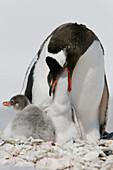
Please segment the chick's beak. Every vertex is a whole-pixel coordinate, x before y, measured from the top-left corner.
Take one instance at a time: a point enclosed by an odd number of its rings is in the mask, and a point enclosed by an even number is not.
[[[11,105],[10,102],[3,102],[3,106],[10,106]]]
[[[51,80],[49,92],[50,97],[52,92],[53,94],[53,91],[57,82],[57,80],[53,81],[54,80]]]

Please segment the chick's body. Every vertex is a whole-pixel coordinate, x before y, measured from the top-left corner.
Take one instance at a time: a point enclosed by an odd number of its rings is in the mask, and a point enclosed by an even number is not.
[[[51,120],[46,114],[45,112],[44,112],[39,108],[38,107],[31,104],[29,104],[21,110],[21,108],[17,109],[22,111],[18,111],[6,128],[4,131],[3,136],[5,138],[27,138],[31,136],[34,138],[43,139],[41,140],[48,141],[55,141],[55,129],[53,124]],[[20,104],[17,102],[14,107]],[[19,100],[21,97],[20,95]]]

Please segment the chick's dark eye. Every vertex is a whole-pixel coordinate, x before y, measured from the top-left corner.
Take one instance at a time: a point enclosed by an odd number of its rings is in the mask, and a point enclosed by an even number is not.
[[[10,103],[13,104],[14,104],[14,100],[11,100]]]

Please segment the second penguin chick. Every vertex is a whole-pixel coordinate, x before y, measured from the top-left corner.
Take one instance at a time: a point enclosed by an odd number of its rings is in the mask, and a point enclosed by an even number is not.
[[[77,122],[76,113],[74,112],[74,108],[72,107],[71,102],[69,97],[69,93],[71,90],[71,81],[70,74],[69,70],[65,67],[61,67],[58,62],[54,59],[50,57],[46,57],[46,62],[50,70],[48,77],[48,83],[50,87],[49,90],[49,96],[50,94],[53,98],[51,106],[50,106],[45,110],[50,117],[54,123],[56,131],[56,142],[60,143],[61,144],[65,143],[73,139],[74,138],[79,139],[77,138],[81,138],[81,132],[79,126],[79,125]]]
[[[14,117],[5,129],[3,134],[3,138],[27,138],[31,136],[36,139],[41,139],[45,141],[55,141],[55,128],[53,124],[51,119],[46,115],[46,113],[36,106],[35,106],[31,104],[30,103],[27,97],[23,95],[17,95],[13,97],[12,97],[9,102],[4,102],[3,105],[5,106],[14,107],[12,108],[18,111]]]

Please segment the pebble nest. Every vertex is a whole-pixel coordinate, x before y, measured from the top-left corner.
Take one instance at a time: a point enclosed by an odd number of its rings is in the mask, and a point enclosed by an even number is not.
[[[34,139],[31,137],[25,140],[16,139],[12,139],[4,140],[0,138],[0,164],[3,165],[8,166],[6,165],[21,167],[34,167],[40,169],[57,169],[61,170],[65,169],[74,170],[84,170],[103,169],[101,170],[113,169],[113,140],[101,140],[96,144],[92,144],[86,141],[80,140],[74,140],[74,139],[65,144],[61,145],[52,142],[45,142],[39,139]]]

